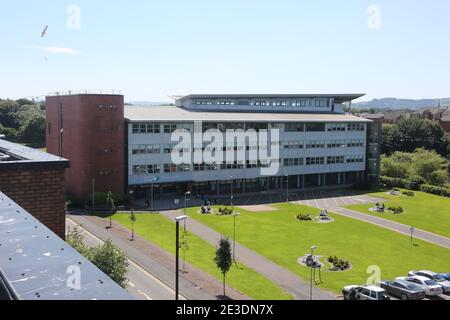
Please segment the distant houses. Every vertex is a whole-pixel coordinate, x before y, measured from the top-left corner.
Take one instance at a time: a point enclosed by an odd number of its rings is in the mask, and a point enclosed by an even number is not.
[[[427,108],[419,110],[413,112],[401,111],[392,112],[390,111],[386,112],[370,113],[361,113],[357,114],[358,116],[369,119],[377,119],[384,124],[393,124],[398,122],[403,119],[408,118],[413,118],[426,119],[434,122],[439,124],[449,136],[450,134],[450,108]]]

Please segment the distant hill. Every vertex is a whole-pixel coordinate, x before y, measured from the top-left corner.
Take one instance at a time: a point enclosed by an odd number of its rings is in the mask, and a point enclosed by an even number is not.
[[[372,108],[377,109],[390,109],[394,110],[405,109],[409,109],[416,110],[424,108],[433,108],[437,107],[440,99],[441,107],[450,107],[450,98],[438,99],[421,99],[417,100],[409,99],[385,98],[380,99],[376,99],[369,101],[365,102],[355,103],[352,106],[357,109],[368,109]]]

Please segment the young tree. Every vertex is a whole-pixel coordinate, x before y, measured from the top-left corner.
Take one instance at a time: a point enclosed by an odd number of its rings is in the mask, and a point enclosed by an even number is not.
[[[182,234],[182,237],[180,246],[182,250],[183,254],[183,273],[186,273],[185,265],[186,259],[186,254],[189,249],[189,246],[187,240],[187,233],[185,230]]]
[[[86,258],[90,260],[91,252],[91,248],[85,244],[84,237],[82,230],[77,226],[68,229],[66,236],[66,242],[77,251]]]
[[[109,220],[109,224],[108,228],[111,229],[112,227],[112,216],[115,214],[116,210],[115,204],[112,192],[110,191],[108,191],[106,199],[106,202],[110,211]]]
[[[132,209],[130,213],[129,218],[131,222],[132,230],[132,234],[131,241],[134,241],[134,225],[137,219],[136,220],[136,216],[133,209]]]
[[[224,297],[226,294],[226,288],[225,284],[226,276],[233,262],[232,259],[231,249],[231,245],[229,239],[227,238],[222,238],[219,243],[219,247],[216,252],[216,257],[215,255],[214,261],[221,272],[223,276],[223,291]]]
[[[122,251],[112,244],[112,240],[107,240],[102,246],[97,247],[92,250],[91,258],[91,262],[97,266],[101,270],[113,280],[121,286],[126,288],[128,281],[126,277],[128,270],[128,263],[126,255]]]

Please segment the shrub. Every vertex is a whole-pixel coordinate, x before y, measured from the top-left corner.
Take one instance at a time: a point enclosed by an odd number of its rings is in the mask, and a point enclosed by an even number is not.
[[[415,196],[415,193],[412,191],[403,191],[402,194],[406,196],[411,197]]]
[[[403,208],[401,207],[389,207],[388,210],[392,212],[394,214],[400,214],[404,212]]]
[[[425,185],[425,184],[420,186],[420,191],[422,191],[428,193],[446,197],[450,197],[450,189],[445,187],[434,186],[430,185]]]
[[[226,208],[219,208],[218,213],[219,211],[219,215],[227,216],[228,215],[232,215],[233,211],[232,209]]]
[[[341,259],[336,256],[332,257],[331,255],[328,259],[328,262],[332,264],[333,266],[329,269],[332,271],[342,271],[346,270],[350,268],[350,264],[349,261]]]
[[[304,214],[299,214],[296,218],[298,219],[296,220],[303,221],[312,221],[312,219],[310,215],[309,214],[303,215]]]

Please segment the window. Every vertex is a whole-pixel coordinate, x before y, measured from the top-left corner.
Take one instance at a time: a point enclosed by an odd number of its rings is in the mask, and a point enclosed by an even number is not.
[[[345,161],[344,156],[329,156],[331,157],[327,157],[327,164],[341,164],[345,163]]]
[[[275,106],[287,106],[287,102],[284,100],[276,100],[272,102],[272,105]]]
[[[50,136],[52,129],[51,131],[52,126],[51,128],[51,124],[49,121],[47,128],[48,126],[48,133]]]
[[[132,154],[136,155],[139,154],[159,154],[160,152],[160,145],[158,144],[156,145],[133,145],[132,148]]]
[[[323,165],[325,162],[325,158],[323,157],[307,157],[306,160],[306,165]]]
[[[346,161],[348,163],[360,163],[364,162],[364,157],[362,156],[347,156]]]
[[[365,124],[359,123],[351,123],[347,125],[347,130],[350,131],[364,131],[365,129]]]
[[[286,123],[285,126],[285,132],[304,132],[305,130],[305,124],[303,123]]]
[[[323,141],[307,141],[306,146],[307,149],[314,149],[321,148],[325,148],[325,142]]]
[[[289,141],[284,143],[284,148],[287,149],[303,149],[304,147],[304,143],[300,141]]]
[[[304,99],[300,100],[297,100],[292,103],[292,106],[297,107],[308,107],[310,104],[310,100]]]
[[[174,132],[176,129],[177,131],[177,125],[175,124],[165,124],[163,125],[164,131],[164,133],[168,133],[170,134]]]
[[[164,173],[173,173],[177,172],[177,166],[174,164],[164,164]]]
[[[327,124],[327,130],[328,132],[337,131],[346,131],[347,126],[346,125],[346,124],[341,123],[338,123],[334,124]]]
[[[347,147],[364,147],[364,141],[362,140],[352,140],[347,142]]]
[[[286,158],[288,159],[284,159],[283,162],[284,166],[302,166],[304,163],[304,159],[302,158]]]
[[[332,140],[327,142],[327,148],[341,148],[346,146],[346,142],[343,140]]]
[[[325,131],[325,123],[306,123],[305,126],[305,131],[308,132],[321,132]]]

